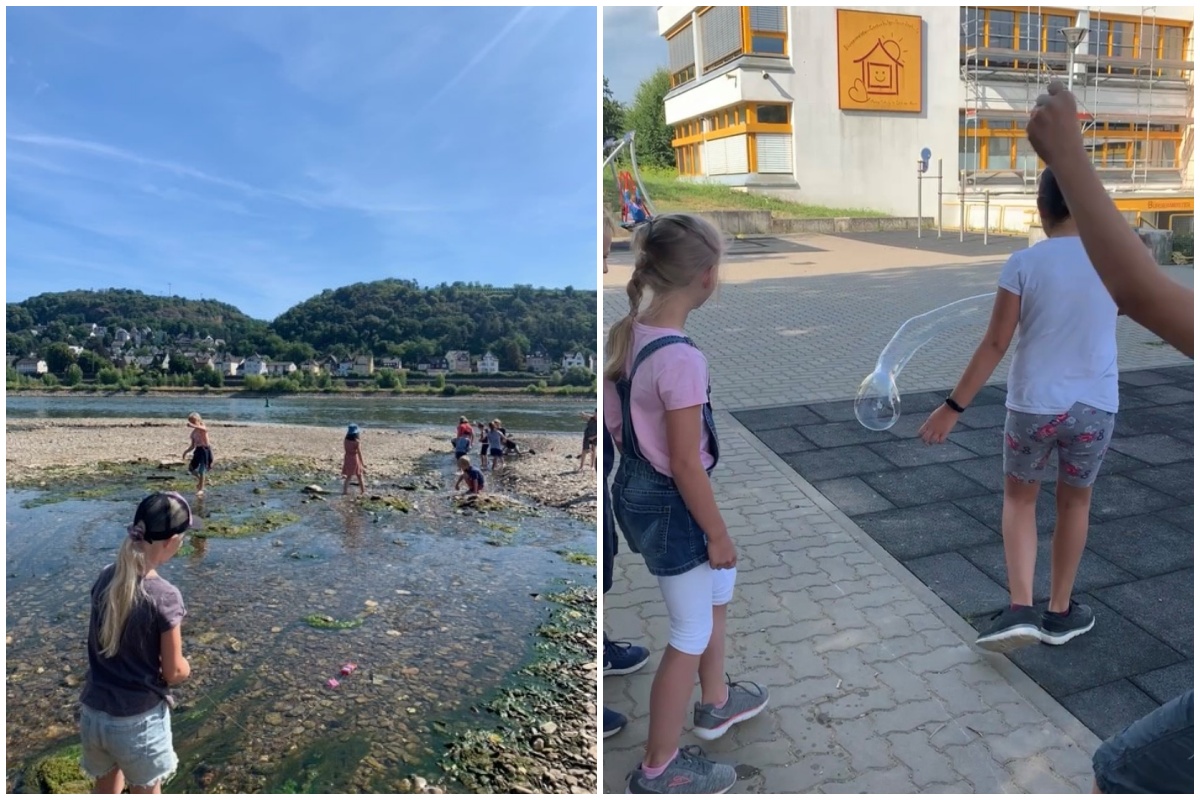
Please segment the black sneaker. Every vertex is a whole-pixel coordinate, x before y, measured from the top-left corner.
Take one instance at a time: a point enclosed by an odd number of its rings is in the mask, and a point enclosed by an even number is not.
[[[1094,613],[1089,606],[1078,603],[1072,599],[1069,603],[1068,611],[1065,615],[1053,614],[1047,611],[1043,613],[1041,621],[1041,641],[1046,644],[1055,645],[1061,645],[1080,635],[1089,631],[1094,627],[1095,621]]]
[[[607,738],[621,732],[627,724],[627,718],[622,714],[605,706],[603,709],[603,724],[604,726],[603,737]]]
[[[1019,607],[1014,609],[1010,606],[994,615],[990,624],[977,637],[975,645],[982,649],[993,652],[1004,653],[1042,641],[1042,615],[1031,607]]]

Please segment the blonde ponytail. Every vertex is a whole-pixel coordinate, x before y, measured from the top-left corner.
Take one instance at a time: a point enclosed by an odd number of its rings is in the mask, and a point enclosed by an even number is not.
[[[146,563],[142,543],[126,537],[119,550],[113,574],[101,598],[103,613],[98,637],[101,654],[108,658],[113,658],[118,654],[125,626],[132,611],[145,595],[140,579],[145,572]]]
[[[634,323],[639,313],[645,289],[652,291],[651,307],[661,297],[690,284],[698,274],[718,265],[724,252],[724,242],[719,230],[708,221],[696,216],[684,214],[666,214],[635,228],[631,245],[635,257],[633,273],[626,288],[630,304],[629,313],[610,328],[605,349],[604,378],[615,382],[623,376],[632,344]]]

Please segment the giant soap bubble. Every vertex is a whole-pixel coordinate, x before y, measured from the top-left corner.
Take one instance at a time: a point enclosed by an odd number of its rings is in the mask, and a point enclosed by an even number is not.
[[[861,384],[855,400],[855,414],[860,424],[871,430],[881,431],[891,428],[900,417],[901,399],[896,382],[897,377],[914,354],[928,342],[976,316],[979,312],[991,310],[995,296],[994,292],[956,301],[912,318],[902,325],[881,353],[874,370]]]

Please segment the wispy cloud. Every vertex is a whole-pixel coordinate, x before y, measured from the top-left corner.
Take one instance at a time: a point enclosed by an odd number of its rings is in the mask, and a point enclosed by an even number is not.
[[[446,209],[427,205],[380,202],[365,202],[340,194],[324,194],[312,192],[294,192],[263,188],[238,180],[215,175],[187,165],[171,161],[142,156],[124,149],[102,143],[60,136],[35,134],[7,134],[7,140],[43,148],[68,151],[122,162],[160,171],[240,193],[249,197],[284,201],[313,209],[342,209],[374,214],[401,214],[439,212]],[[63,171],[59,164],[55,169]],[[31,164],[37,159],[28,159]]]
[[[468,62],[448,81],[432,95],[426,103],[422,111],[428,110],[457,85],[481,63],[494,49],[507,39],[512,32],[533,9],[529,7],[522,7],[501,29],[495,36],[482,46]],[[529,45],[522,40],[523,45]]]

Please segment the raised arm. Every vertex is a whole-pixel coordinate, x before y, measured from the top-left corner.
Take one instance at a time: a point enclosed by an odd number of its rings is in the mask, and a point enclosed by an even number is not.
[[[1032,146],[1053,171],[1092,264],[1121,311],[1191,358],[1194,348],[1194,291],[1174,281],[1157,265],[1146,247],[1108,195],[1085,151],[1074,97],[1057,81],[1052,81],[1048,94],[1040,97],[1026,128]]]

